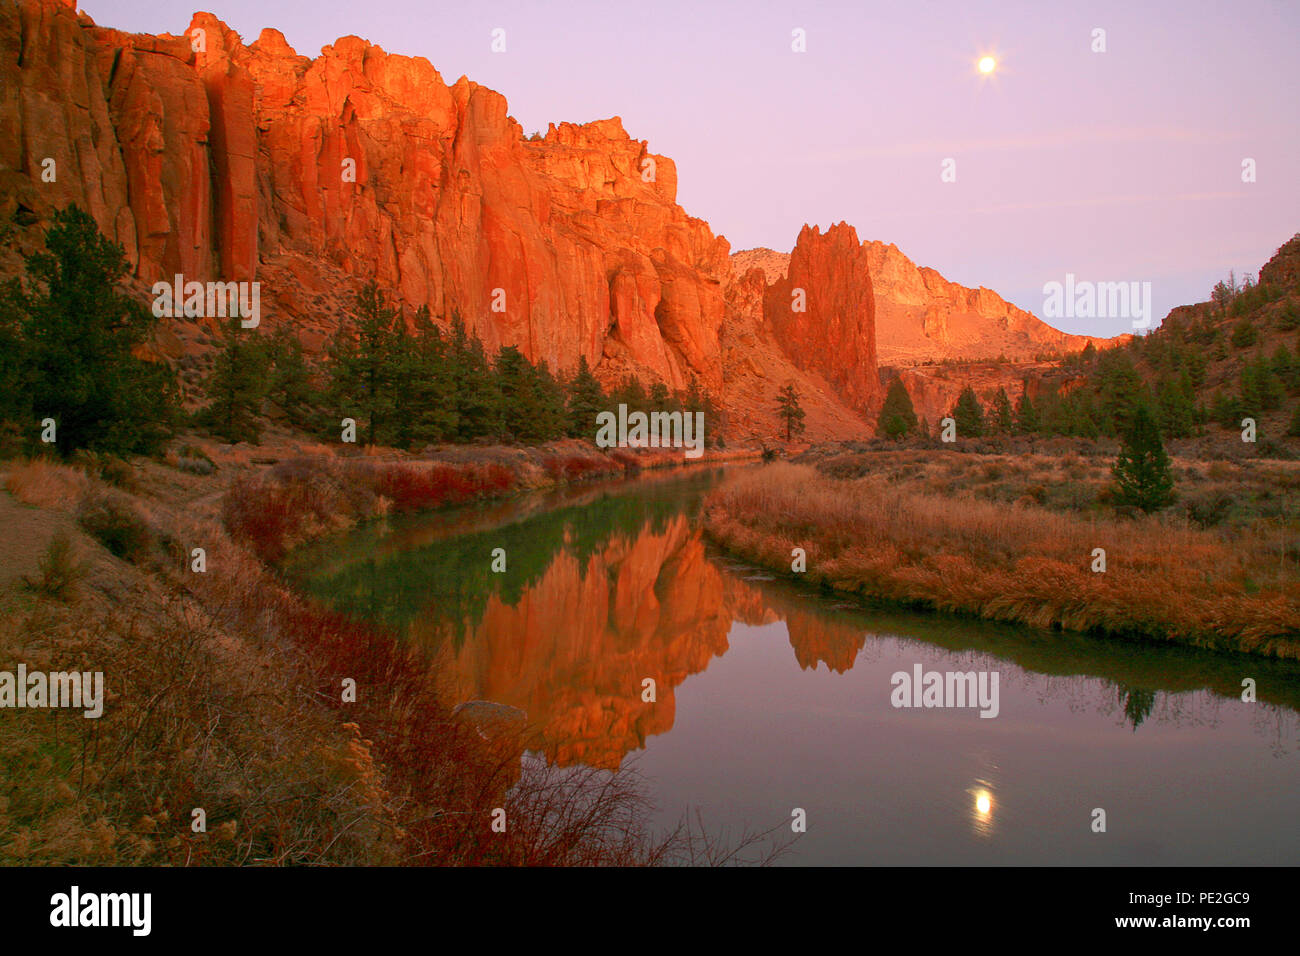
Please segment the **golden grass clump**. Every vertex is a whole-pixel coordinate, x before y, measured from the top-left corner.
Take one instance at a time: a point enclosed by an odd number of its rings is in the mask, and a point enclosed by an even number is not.
[[[55,510],[71,510],[78,503],[89,486],[90,480],[83,470],[72,466],[56,463],[40,457],[32,460],[10,463],[4,485],[5,489],[19,501],[36,507]]]

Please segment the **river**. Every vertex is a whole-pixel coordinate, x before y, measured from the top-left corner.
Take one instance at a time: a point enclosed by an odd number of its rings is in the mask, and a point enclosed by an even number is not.
[[[959,618],[866,608],[744,565],[710,543],[698,525],[700,502],[726,470],[697,469],[631,481],[561,489],[445,512],[389,519],[300,552],[284,570],[301,588],[342,611],[381,622],[441,661],[449,693],[459,701],[490,699],[526,713],[529,750],[558,766],[636,767],[660,809],[656,824],[667,828],[687,811],[717,832],[806,825],[781,862],[797,864],[1046,864],[1259,865],[1300,863],[1300,665],[1006,626]],[[996,674],[996,717],[973,706],[901,707],[894,674],[915,674],[920,672]],[[1242,701],[1244,679],[1254,680],[1258,701]]]

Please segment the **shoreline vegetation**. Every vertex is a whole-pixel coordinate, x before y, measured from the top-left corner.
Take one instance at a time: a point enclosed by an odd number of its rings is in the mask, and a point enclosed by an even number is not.
[[[525,756],[513,732],[456,715],[439,691],[438,663],[406,647],[385,632],[332,611],[287,587],[271,562],[305,542],[390,513],[427,510],[573,482],[753,456],[738,449],[690,461],[662,452],[601,452],[578,441],[535,447],[454,447],[419,456],[390,451],[330,457],[302,447],[181,446],[160,459],[11,460],[0,465],[0,510],[12,556],[0,581],[0,654],[35,669],[103,670],[108,691],[104,717],[86,721],[79,711],[48,709],[0,724],[0,864],[295,865],[635,865],[770,862],[784,847],[772,830],[717,837],[688,817],[667,832],[651,832],[646,824],[652,805],[633,767],[616,773],[550,768]],[[495,808],[505,810],[506,832],[491,829]],[[193,548],[203,548],[202,570],[197,570]]]
[[[871,601],[1032,626],[1295,659],[1300,658],[1300,561],[1286,508],[1300,484],[1300,468],[1289,462],[1175,462],[1175,467],[1211,487],[1180,513],[1123,516],[1095,505],[1108,494],[1104,466],[1073,455],[1067,457],[942,454],[917,450],[801,456],[812,463],[776,463],[731,476],[705,500],[705,529],[717,543],[742,558],[788,577]],[[1256,504],[1226,518],[1215,504]],[[796,547],[806,552],[806,571],[792,571]],[[1105,550],[1105,571],[1099,569],[1097,548]]]

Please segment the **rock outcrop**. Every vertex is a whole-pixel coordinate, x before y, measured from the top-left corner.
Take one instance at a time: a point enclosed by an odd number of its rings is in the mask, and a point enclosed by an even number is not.
[[[875,336],[875,309],[871,277],[864,248],[852,226],[841,222],[823,233],[816,227],[804,226],[792,251],[787,275],[768,286],[764,296],[764,314],[782,347],[797,367],[821,375],[850,406],[866,415],[880,395]]]
[[[1280,247],[1274,255],[1259,271],[1259,284],[1286,288],[1300,285],[1300,233],[1298,233]]]
[[[1040,354],[1079,351],[1091,342],[1098,348],[1106,348],[1126,339],[1127,335],[1112,339],[1068,334],[1051,327],[1031,313],[1010,304],[988,288],[971,289],[949,281],[933,268],[919,267],[893,244],[870,240],[863,243],[874,296],[876,344],[880,366],[907,366],[935,360],[974,361],[1001,357],[1016,363],[1030,361]],[[733,272],[739,275],[753,267],[761,268],[769,284],[785,277],[790,267],[790,256],[762,247],[731,254]]]

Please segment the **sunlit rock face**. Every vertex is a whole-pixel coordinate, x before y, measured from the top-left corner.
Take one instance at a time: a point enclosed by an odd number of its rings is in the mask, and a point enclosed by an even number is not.
[[[870,240],[862,242],[865,255],[863,266],[871,279],[877,359],[880,366],[907,366],[934,360],[971,361],[1004,358],[1012,362],[1026,362],[1043,353],[1079,351],[1090,342],[1101,349],[1127,341],[1128,335],[1106,338],[1076,335],[1061,332],[987,288],[969,288],[950,281],[935,269],[919,266],[893,244]],[[762,247],[732,253],[732,270],[739,276],[756,267],[769,285],[787,277],[792,256]]]
[[[1118,340],[1068,334],[1051,327],[1031,313],[1007,302],[990,288],[972,289],[947,280],[935,269],[917,266],[892,243],[864,242],[875,291],[877,340],[882,364],[900,364],[935,359],[992,359],[1001,357],[1014,361],[1026,361],[1041,353],[1080,351],[1090,342],[1101,349]]]
[[[448,85],[427,59],[391,55],[357,37],[343,37],[312,58],[298,55],[273,28],[248,44],[212,14],[197,13],[181,36],[132,34],[100,26],[59,0],[23,0],[0,8],[0,212],[30,221],[23,245],[33,247],[54,210],[75,201],[128,253],[141,296],[158,280],[260,281],[266,327],[290,324],[313,352],[324,347],[361,282],[374,277],[412,312],[423,304],[444,324],[458,313],[491,351],[508,344],[558,370],[571,370],[583,356],[608,385],[630,374],[680,390],[696,379],[723,408],[736,407],[755,433],[772,434],[775,390],[794,380],[805,397],[815,437],[861,437],[865,425],[857,411],[876,388],[870,365],[869,314],[850,309],[845,329],[861,340],[830,351],[852,364],[822,362],[804,336],[848,301],[819,246],[808,249],[813,310],[799,323],[762,321],[761,308],[749,313],[733,331],[758,334],[765,360],[725,376],[725,296],[731,273],[728,242],[676,204],[677,166],[627,134],[619,118],[549,127],[544,136],[526,136],[501,95],[464,78]],[[178,317],[160,331],[159,350],[171,359],[207,351],[215,320]],[[55,161],[56,178],[41,180],[46,158]]]
[[[842,222],[821,233],[817,227],[804,226],[792,251],[787,275],[768,286],[764,298],[764,314],[781,345],[797,367],[817,373],[829,382],[852,408],[867,414],[881,395],[877,366],[875,335],[875,310],[871,279],[864,250],[853,227]]]
[[[143,284],[180,273],[191,279],[262,280],[270,313],[321,336],[330,330],[356,281],[373,277],[412,307],[425,304],[443,320],[458,312],[491,350],[509,343],[556,368],[572,368],[582,355],[611,379],[628,372],[683,388],[693,376],[717,394],[722,389],[718,342],[729,245],[676,204],[676,165],[627,135],[618,117],[584,125],[561,124],[534,141],[507,113],[506,98],[464,78],[448,86],[427,59],[390,55],[357,37],[343,37],[314,59],[295,54],[278,31],[267,29],[249,45],[211,14],[196,14],[183,37],[136,35],[99,27],[55,0],[23,0],[0,11],[0,169],[10,214],[20,205],[45,222],[55,208],[75,201],[92,212],[104,233],[123,244]],[[39,179],[42,158],[53,157],[61,174],[53,184]]]

